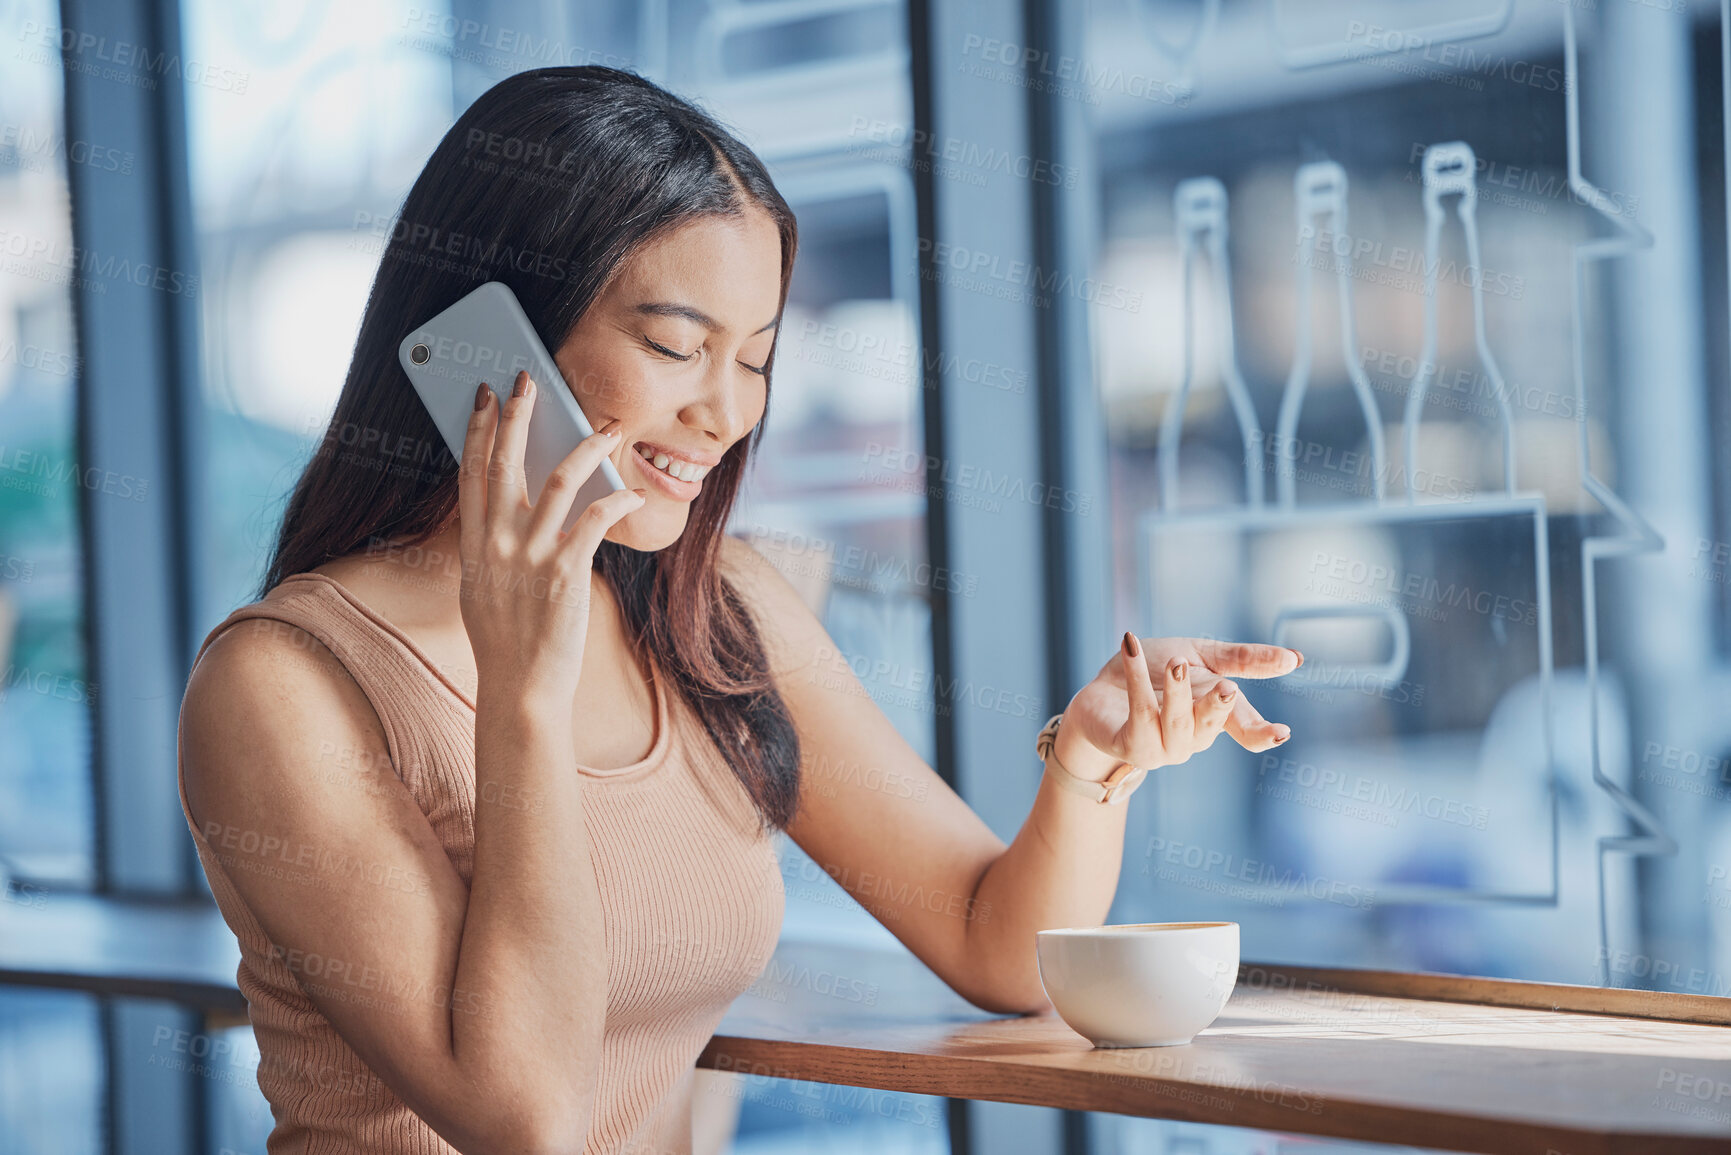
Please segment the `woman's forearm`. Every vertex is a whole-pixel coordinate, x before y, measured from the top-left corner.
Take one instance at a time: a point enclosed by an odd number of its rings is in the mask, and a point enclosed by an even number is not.
[[[477,789],[474,854],[470,896],[456,970],[452,1020],[452,1058],[466,1071],[504,1073],[514,1094],[550,1096],[561,1133],[574,1133],[579,1146],[586,1131],[598,1073],[607,993],[607,967],[601,907],[585,826],[582,780],[574,765],[570,703],[543,702],[506,689],[490,696],[483,681],[476,722]]]
[[[983,874],[976,891],[974,909],[978,913],[968,926],[968,953],[977,988],[968,997],[991,1010],[1033,1012],[1049,1005],[1039,979],[1035,951],[1037,930],[1059,927],[1097,925],[1107,916],[1119,879],[1125,835],[1127,804],[1103,805],[1062,789],[1044,776],[1032,808],[1014,840]],[[1085,750],[1066,754],[1061,743],[1059,756],[1066,766],[1090,775],[1095,771]]]

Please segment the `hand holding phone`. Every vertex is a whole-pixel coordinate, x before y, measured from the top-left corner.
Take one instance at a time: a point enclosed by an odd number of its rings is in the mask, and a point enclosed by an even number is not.
[[[538,395],[526,436],[523,459],[530,502],[538,502],[547,477],[594,430],[509,286],[495,281],[483,284],[408,334],[399,345],[399,361],[454,457],[460,461],[478,385],[488,384],[501,405],[507,400],[518,372],[525,369],[536,384]],[[569,532],[579,514],[595,500],[626,488],[611,460],[605,457],[577,493],[562,528]]]
[[[609,529],[645,503],[642,490],[614,492],[598,498],[570,533],[558,530],[581,487],[562,486],[544,493],[541,501],[526,503],[525,445],[546,392],[524,372],[520,378],[523,390],[499,405],[488,389],[476,386],[459,471],[459,547],[463,562],[461,613],[477,661],[477,701],[540,702],[566,716],[581,673],[589,616],[594,555]],[[559,468],[570,479],[596,476],[598,466],[621,441],[617,429],[587,437]]]

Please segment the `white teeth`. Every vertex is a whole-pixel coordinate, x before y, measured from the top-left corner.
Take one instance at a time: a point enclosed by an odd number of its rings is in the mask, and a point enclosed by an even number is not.
[[[645,446],[639,449],[639,455],[662,471],[676,478],[690,482],[700,481],[709,471],[709,467],[670,458],[666,453],[657,452]]]

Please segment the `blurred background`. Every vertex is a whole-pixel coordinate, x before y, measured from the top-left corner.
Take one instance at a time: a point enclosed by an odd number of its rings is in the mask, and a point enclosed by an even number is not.
[[[1727,434],[1727,5],[1668,0],[427,0],[418,4],[183,0],[0,0],[0,954],[72,961],[225,950],[174,794],[175,719],[191,656],[214,623],[252,599],[284,500],[328,421],[393,214],[438,138],[480,91],[528,67],[595,63],[636,70],[705,105],[760,152],[800,218],[802,244],[777,358],[767,438],[731,528],[782,567],[900,731],[1008,840],[1039,783],[1032,736],[1113,653],[1122,630],[1287,642],[1308,656],[1301,674],[1245,692],[1295,738],[1267,756],[1222,744],[1152,778],[1135,797],[1114,921],[1235,919],[1246,959],[1470,974],[1731,996],[1731,679],[1727,675],[1731,460],[1709,448]],[[184,1006],[0,970],[0,1152],[262,1152],[269,1125],[249,1030],[204,1024]],[[753,1077],[738,1082],[732,1151],[1259,1153],[1374,1149],[1222,1128],[873,1093]],[[785,942],[903,948],[784,839]],[[125,930],[140,909],[193,928],[159,943]],[[180,1031],[223,1060],[187,1068]]]

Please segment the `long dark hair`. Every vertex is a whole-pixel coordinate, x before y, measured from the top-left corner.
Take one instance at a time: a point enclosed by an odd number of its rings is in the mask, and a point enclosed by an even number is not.
[[[697,217],[738,215],[755,205],[773,217],[781,240],[781,303],[784,307],[797,244],[795,218],[758,158],[703,111],[636,75],[600,66],[541,68],[513,75],[479,96],[444,136],[413,185],[397,218],[376,231],[384,246],[344,386],[322,443],[296,483],[260,589],[260,597],[288,576],[389,540],[411,547],[447,527],[457,507],[457,465],[396,360],[402,335],[489,279],[509,284],[550,349],[560,347],[624,260],[647,240]],[[648,650],[695,712],[769,825],[785,828],[797,807],[800,747],[784,703],[770,680],[764,648],[746,605],[717,569],[721,541],[748,459],[764,432],[762,422],[708,474],[679,541],[661,551],[641,552],[603,540],[595,564],[622,606],[628,637],[641,659]]]

